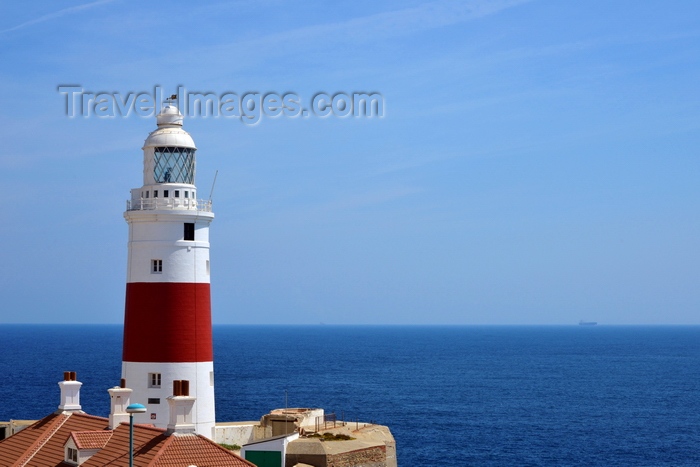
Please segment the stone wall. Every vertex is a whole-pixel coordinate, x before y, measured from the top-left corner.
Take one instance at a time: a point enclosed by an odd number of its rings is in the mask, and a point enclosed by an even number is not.
[[[333,454],[329,453],[310,452],[306,453],[287,453],[285,460],[286,466],[294,466],[301,463],[310,465],[316,467],[388,467],[386,460],[386,446],[374,446],[368,448],[336,453]]]
[[[327,467],[354,467],[358,466],[369,467],[386,467],[386,446],[377,446],[365,449],[341,453],[333,455],[328,455],[327,460]]]

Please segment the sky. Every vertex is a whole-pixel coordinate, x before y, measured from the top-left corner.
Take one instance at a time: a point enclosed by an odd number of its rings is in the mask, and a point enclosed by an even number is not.
[[[38,1],[2,3],[0,9],[0,179],[5,192],[0,277],[0,323],[119,323],[123,320],[128,226],[122,217],[131,188],[142,186],[142,143],[155,126],[155,117],[130,113],[108,117],[82,112],[69,116],[60,86],[74,86],[85,92],[124,96],[153,92],[158,85],[169,95],[182,85],[188,92],[296,95],[306,109],[316,94],[378,93],[383,98],[382,116],[263,116],[255,123],[228,116],[194,115],[184,121],[197,146],[197,184],[200,197],[212,194],[215,219],[211,226],[212,311],[214,324],[414,324],[573,325],[582,319],[607,324],[700,324],[700,159],[700,21],[700,5],[697,1],[517,0],[342,2],[227,1],[219,2]]]

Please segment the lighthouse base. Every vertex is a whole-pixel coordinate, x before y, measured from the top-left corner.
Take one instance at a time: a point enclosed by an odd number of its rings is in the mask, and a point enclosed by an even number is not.
[[[122,362],[122,378],[126,379],[128,387],[132,389],[131,402],[141,403],[147,407],[147,412],[143,414],[136,414],[134,418],[136,423],[152,424],[160,428],[167,428],[169,420],[169,406],[167,398],[173,395],[173,380],[189,380],[189,395],[196,398],[192,411],[192,420],[195,426],[195,432],[210,439],[214,439],[215,412],[213,362],[152,363],[134,362]]]

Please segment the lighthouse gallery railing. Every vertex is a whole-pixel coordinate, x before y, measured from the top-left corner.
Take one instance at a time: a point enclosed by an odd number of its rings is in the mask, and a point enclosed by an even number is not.
[[[134,200],[127,200],[127,211],[152,210],[166,210],[170,209],[177,210],[192,210],[212,212],[212,201],[201,199],[185,199],[153,198],[150,199],[142,198]]]

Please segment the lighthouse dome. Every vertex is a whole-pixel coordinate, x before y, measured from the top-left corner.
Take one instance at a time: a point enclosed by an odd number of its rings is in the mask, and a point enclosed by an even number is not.
[[[175,105],[168,104],[163,107],[161,111],[157,116],[157,122],[158,126],[167,125],[177,125],[182,126],[183,122],[183,115],[179,111],[179,110]]]
[[[149,135],[144,144],[143,150],[149,147],[162,147],[166,146],[173,147],[179,147],[196,148],[193,139],[187,132],[182,129],[183,121],[183,116],[179,111],[177,107],[171,104],[166,104],[157,116],[157,122],[158,128]]]
[[[160,127],[148,136],[144,143],[143,149],[145,150],[150,147],[177,147],[196,148],[192,137],[180,127]]]

